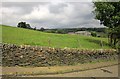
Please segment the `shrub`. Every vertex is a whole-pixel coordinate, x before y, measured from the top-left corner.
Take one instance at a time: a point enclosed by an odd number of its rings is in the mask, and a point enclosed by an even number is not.
[[[96,37],[97,35],[97,33],[95,32],[91,32],[91,36]]]

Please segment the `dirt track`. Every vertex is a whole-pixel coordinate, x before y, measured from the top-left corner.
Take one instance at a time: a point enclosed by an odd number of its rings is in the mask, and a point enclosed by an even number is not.
[[[96,69],[83,71],[77,72],[67,73],[63,74],[51,75],[43,75],[29,76],[30,77],[118,77],[118,65],[114,65],[116,66],[105,67]]]

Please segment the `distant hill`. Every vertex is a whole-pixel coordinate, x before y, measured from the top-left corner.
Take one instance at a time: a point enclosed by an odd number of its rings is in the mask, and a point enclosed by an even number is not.
[[[46,30],[57,31],[58,30],[65,31],[65,33],[71,32],[84,31],[92,31],[101,32],[105,32],[106,31],[106,27],[103,27],[99,28],[101,27],[97,28],[88,28],[82,27],[80,28],[62,28],[50,29],[44,29]]]
[[[89,49],[101,49],[101,44],[102,45],[104,46],[102,48],[107,49],[111,48],[109,47],[107,42],[107,38],[90,37],[86,36],[78,35],[73,35],[63,34],[47,33],[39,31],[32,30],[20,28],[13,27],[2,25],[4,26],[0,25],[1,28],[2,26],[2,39],[3,43],[8,43],[20,45],[31,45],[46,46],[53,47],[62,48],[66,47],[71,48]],[[102,40],[102,44],[101,42]]]

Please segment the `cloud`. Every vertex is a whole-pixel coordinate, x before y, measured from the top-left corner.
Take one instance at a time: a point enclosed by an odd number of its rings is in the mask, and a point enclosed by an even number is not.
[[[50,5],[49,10],[51,13],[59,13],[63,12],[64,8],[67,7],[67,4],[62,3],[60,4],[56,4]]]
[[[94,15],[92,14],[93,8],[93,3],[89,2],[84,2],[80,3],[72,2],[60,2],[56,3],[52,2],[42,2],[38,3],[34,2],[24,2],[26,3],[18,2],[5,2],[2,7],[3,19],[2,23],[4,24],[16,26],[19,21],[26,21],[27,23],[31,23],[29,24],[33,27],[41,28],[39,27],[52,28],[67,28],[84,27],[104,27],[99,25],[99,21],[94,19]]]
[[[4,0],[1,2],[92,2],[94,0]],[[105,0],[103,0],[103,1],[104,1]],[[117,1],[118,1],[119,0],[117,0]]]

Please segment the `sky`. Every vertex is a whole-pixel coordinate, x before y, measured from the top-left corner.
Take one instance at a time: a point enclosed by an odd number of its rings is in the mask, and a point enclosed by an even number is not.
[[[95,15],[91,12],[94,11],[93,3],[91,1],[87,2],[66,2],[62,1],[56,2],[52,1],[51,3],[50,1],[42,2],[9,2],[7,1],[2,3],[2,8],[0,10],[0,17],[2,17],[2,20],[0,20],[0,24],[1,23],[5,25],[15,26],[16,27],[18,23],[22,21],[27,23],[31,25],[31,27],[42,28],[40,27],[49,28],[73,28],[88,27],[86,28],[93,27],[104,27],[102,24],[101,26],[99,20],[95,19]],[[0,4],[1,6],[1,2]]]

